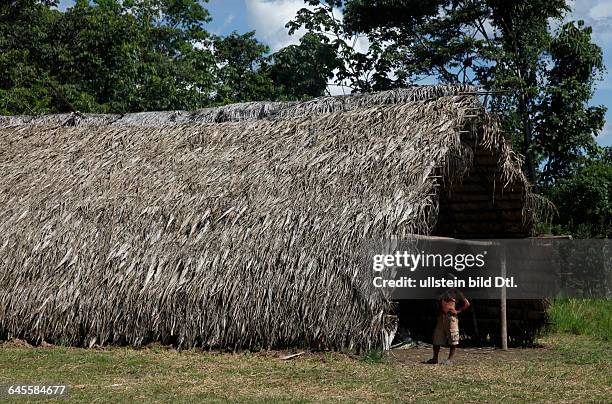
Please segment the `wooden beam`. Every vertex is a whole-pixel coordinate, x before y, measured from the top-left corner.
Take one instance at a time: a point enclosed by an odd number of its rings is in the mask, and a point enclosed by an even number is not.
[[[449,237],[433,236],[414,234],[408,235],[408,240],[412,239],[430,241],[441,241],[453,243],[457,244],[479,246],[492,246],[498,244],[493,241],[470,240],[453,238]]]
[[[500,308],[501,336],[501,344],[502,350],[507,350],[508,348],[507,318],[507,292],[505,283],[501,290]],[[501,257],[501,275],[504,279],[507,273],[506,268],[506,260],[505,249],[502,248]]]

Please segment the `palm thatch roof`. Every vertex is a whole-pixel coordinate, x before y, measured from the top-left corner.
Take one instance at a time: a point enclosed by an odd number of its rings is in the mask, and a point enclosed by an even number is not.
[[[516,236],[530,231],[529,187],[494,119],[486,114],[473,88],[462,86],[428,86],[355,96],[323,98],[297,103],[249,103],[189,112],[182,111],[108,115],[79,114],[0,118],[0,336],[87,346],[110,343],[138,345],[156,340],[184,346],[261,348],[297,345],[368,349],[384,345],[384,318],[392,309],[391,301],[373,288],[356,260],[363,239],[407,238],[410,234],[435,234],[442,199],[458,191],[480,157],[494,161],[490,166],[482,160],[493,190],[483,198],[490,205],[504,199],[521,213],[497,224]]]

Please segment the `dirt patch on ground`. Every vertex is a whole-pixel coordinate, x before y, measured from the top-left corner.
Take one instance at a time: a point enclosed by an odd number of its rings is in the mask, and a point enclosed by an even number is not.
[[[543,354],[551,350],[542,347],[538,348],[511,348],[505,351],[500,349],[489,347],[483,348],[458,348],[454,360],[454,365],[472,365],[517,362],[523,362],[526,360],[535,360]],[[422,364],[425,366],[432,366],[423,363],[432,357],[432,348],[419,346],[405,349],[394,349],[388,352],[387,359],[390,363],[409,364]],[[439,357],[440,360],[446,359],[448,355],[448,348],[442,348]]]
[[[11,340],[4,341],[0,341],[0,348],[32,348],[32,345],[23,340],[17,339],[9,339]]]

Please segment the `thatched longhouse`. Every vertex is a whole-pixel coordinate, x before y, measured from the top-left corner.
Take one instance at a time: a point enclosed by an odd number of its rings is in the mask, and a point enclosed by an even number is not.
[[[429,86],[365,95],[330,97],[295,103],[248,103],[191,112],[157,112],[120,115],[62,115],[0,118],[0,337],[86,346],[112,343],[138,346],[154,340],[186,347],[259,348],[297,346],[368,349],[383,345],[385,315],[393,312],[393,304],[372,289],[355,260],[363,239],[407,238],[410,234],[435,234],[456,237],[524,237],[530,233],[533,199],[517,162],[495,121],[486,114],[473,88],[462,86]]]

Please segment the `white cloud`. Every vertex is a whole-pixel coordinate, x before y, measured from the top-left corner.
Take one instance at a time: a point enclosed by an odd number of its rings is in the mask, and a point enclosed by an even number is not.
[[[235,18],[234,14],[229,14],[225,19],[223,23],[223,27],[225,28],[231,24],[234,20]]]
[[[298,30],[294,35],[289,35],[288,30],[285,26],[290,20],[294,19],[298,11],[303,8],[312,8],[305,4],[303,0],[245,0],[247,13],[247,19],[251,28],[255,29],[258,38],[269,46],[273,52],[290,45],[299,43],[299,39],[307,32],[303,29]],[[368,50],[370,45],[368,39],[364,37],[358,37],[350,44],[356,51],[364,53]],[[336,95],[351,94],[351,89],[345,85],[328,85],[328,92],[332,95]],[[334,9],[335,17],[341,20],[342,16],[341,10]]]
[[[612,17],[612,2],[607,1],[605,2],[601,2],[596,5],[590,9],[589,13],[589,17],[595,20],[606,19]]]
[[[609,41],[612,39],[612,0],[580,0],[567,2],[573,11],[565,18],[576,20],[580,19],[584,20],[586,24],[593,27],[593,36],[597,41],[608,40],[600,45],[610,45]]]
[[[298,43],[300,38],[307,32],[303,29],[299,29],[294,35],[288,35],[288,29],[284,27],[289,21],[294,19],[298,11],[303,8],[313,8],[306,5],[303,0],[245,0],[247,12],[247,17],[250,27],[256,30],[257,35],[260,39],[271,47],[272,51],[276,51],[286,46]],[[353,46],[357,51],[364,52],[370,47],[367,38],[359,37]],[[341,20],[343,15],[339,9],[334,9],[335,17]]]
[[[350,95],[352,90],[349,87],[340,85],[328,85],[327,90],[329,91],[330,95]]]
[[[65,11],[68,7],[72,7],[74,5],[75,1],[73,0],[60,0],[59,4],[58,5],[58,9],[62,11]]]
[[[251,27],[256,30],[258,36],[262,41],[270,46],[273,52],[289,45],[297,43],[305,31],[301,31],[292,36],[288,35],[288,29],[284,27],[288,22],[294,18],[298,10],[306,6],[303,0],[245,0],[247,13],[247,19]]]
[[[609,121],[611,120],[607,120],[602,130],[598,135],[597,137],[598,143],[608,145],[612,145],[612,122]]]
[[[584,20],[586,24],[593,27],[593,34],[595,38],[605,38],[609,39],[612,35],[612,0],[580,0],[569,2],[569,4],[573,11],[568,15],[566,19],[572,19],[576,20],[580,19]]]

